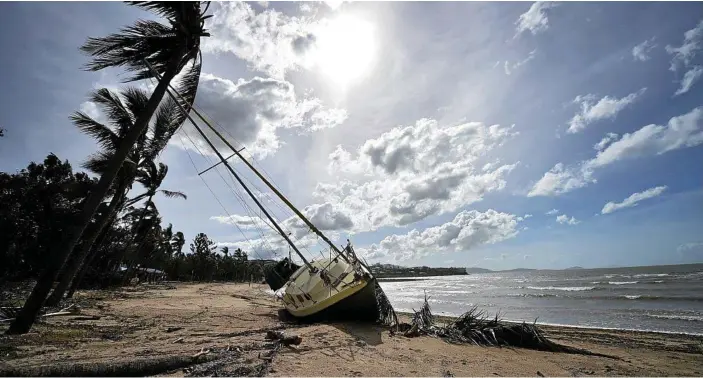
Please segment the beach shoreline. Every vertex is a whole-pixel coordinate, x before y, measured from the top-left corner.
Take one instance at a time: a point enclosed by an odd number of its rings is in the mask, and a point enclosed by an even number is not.
[[[266,291],[265,285],[221,283],[141,285],[108,291],[80,291],[75,298],[82,310],[79,315],[47,318],[25,336],[0,336],[0,371],[40,372],[48,366],[54,367],[128,363],[130,361],[199,356],[215,356],[217,351],[236,350],[238,356],[227,361],[228,366],[260,366],[266,362],[267,375],[282,376],[526,376],[582,376],[588,375],[694,376],[703,374],[703,336],[670,334],[653,332],[592,329],[558,326],[540,326],[552,341],[618,357],[617,359],[536,351],[524,349],[454,345],[433,337],[408,338],[398,335],[392,336],[385,327],[365,324],[341,323],[298,325],[283,324],[277,317],[281,307]],[[265,330],[281,329],[302,336],[300,346],[281,349],[269,360],[260,356],[270,353]],[[184,367],[161,371],[156,375],[184,375]],[[451,321],[449,317],[441,316],[438,321]],[[407,322],[409,314],[399,314]],[[8,325],[2,324],[0,331],[4,331]]]

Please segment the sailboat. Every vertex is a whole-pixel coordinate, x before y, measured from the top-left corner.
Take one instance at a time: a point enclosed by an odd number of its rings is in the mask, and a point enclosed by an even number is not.
[[[350,318],[356,320],[377,320],[388,325],[397,324],[397,317],[388,299],[367,264],[359,258],[350,242],[341,250],[333,243],[267,179],[235,148],[222,135],[194,106],[190,109],[248,168],[318,236],[330,247],[330,256],[310,261],[302,254],[296,245],[284,231],[229,163],[216,148],[182,104],[186,102],[170,84],[167,89],[167,93],[185,115],[212,151],[216,154],[220,161],[215,165],[223,164],[265,216],[268,220],[268,224],[283,238],[302,261],[304,265],[294,268],[290,259],[284,259],[266,273],[266,281],[281,301],[286,311],[294,317],[305,320]],[[160,76],[146,60],[144,62],[158,80],[162,80]]]

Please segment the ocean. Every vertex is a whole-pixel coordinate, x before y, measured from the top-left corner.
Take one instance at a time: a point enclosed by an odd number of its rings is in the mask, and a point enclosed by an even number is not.
[[[421,308],[425,293],[434,314],[459,316],[471,306],[477,306],[491,316],[499,313],[505,320],[534,322],[544,324],[696,334],[703,335],[703,264],[597,269],[547,270],[483,273],[458,276],[428,277],[412,281],[388,280],[380,283],[397,312]]]

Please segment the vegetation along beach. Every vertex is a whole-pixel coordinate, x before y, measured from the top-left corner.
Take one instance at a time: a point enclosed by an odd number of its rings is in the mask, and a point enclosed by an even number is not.
[[[0,68],[0,310],[0,376],[703,376],[703,181],[700,173],[703,139],[703,25],[699,7],[685,3],[419,2],[4,2],[0,4]]]

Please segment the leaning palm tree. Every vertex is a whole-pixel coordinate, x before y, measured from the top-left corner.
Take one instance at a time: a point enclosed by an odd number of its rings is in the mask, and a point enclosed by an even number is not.
[[[163,182],[168,172],[168,166],[163,163],[156,164],[151,160],[146,162],[142,168],[138,171],[136,180],[146,188],[146,192],[132,199],[128,204],[130,205],[141,199],[146,198],[144,207],[141,211],[139,218],[135,225],[135,229],[140,229],[146,215],[151,211],[158,212],[152,198],[160,192],[169,198],[178,198],[187,199],[187,196],[182,192],[159,189]],[[123,257],[131,252],[134,246],[133,242],[138,234],[134,231],[132,240],[117,260],[118,262],[117,267],[121,266]],[[140,246],[143,242],[143,239],[139,244]]]
[[[163,98],[170,83],[190,62],[198,62],[200,55],[200,39],[209,35],[204,28],[207,6],[202,11],[200,2],[131,2],[131,4],[153,12],[168,19],[168,25],[151,20],[140,20],[118,33],[98,38],[89,38],[81,49],[95,58],[87,66],[88,70],[96,71],[111,67],[124,67],[129,71],[136,73],[126,81],[136,81],[160,76],[161,80],[148,100],[144,111],[136,116],[133,127],[126,136],[109,162],[96,187],[84,202],[76,225],[68,231],[66,236],[52,254],[54,260],[40,277],[21,310],[8,329],[7,334],[19,334],[28,332],[42,307],[54,281],[67,258],[78,242],[101,202],[108,194],[123,164],[136,142],[147,130],[149,122]],[[187,86],[184,91],[191,101],[183,105],[188,109],[194,99],[198,79]]]
[[[124,197],[142,168],[152,162],[164,147],[183,121],[182,113],[173,100],[170,99],[161,104],[147,133],[142,134],[128,155],[126,162],[119,171],[113,195],[106,213],[100,219],[96,219],[96,225],[84,233],[81,245],[74,251],[62,270],[61,280],[47,300],[46,305],[57,305],[68,288],[77,285],[71,285],[71,281],[78,277],[80,269],[98,237],[120,210],[130,204],[125,202]],[[71,118],[74,124],[83,132],[95,138],[101,146],[101,151],[90,157],[83,167],[97,174],[103,174],[115,153],[120,147],[125,137],[134,126],[133,120],[143,111],[148,101],[148,94],[143,90],[135,88],[128,88],[118,95],[107,89],[98,89],[91,97],[92,102],[96,103],[107,120],[106,122],[99,122],[81,111],[74,113]]]
[[[111,158],[95,189],[90,194],[83,203],[83,207],[75,226],[67,232],[66,236],[52,254],[54,260],[41,275],[18,315],[7,330],[7,334],[19,334],[28,332],[46,299],[53,283],[67,258],[78,242],[100,204],[108,194],[125,160],[137,141],[147,130],[149,122],[164,96],[171,81],[191,62],[195,65],[200,60],[200,38],[209,36],[205,29],[207,5],[202,11],[200,2],[131,2],[130,3],[169,19],[168,25],[151,20],[140,20],[118,33],[98,38],[89,38],[81,49],[95,59],[87,65],[87,70],[96,71],[111,67],[124,67],[135,74],[126,81],[134,81],[162,77],[147,102],[144,111],[136,115],[134,126],[121,142],[120,147]],[[183,104],[188,109],[194,100],[198,82],[197,78],[185,88],[183,93],[190,97],[190,102]]]

